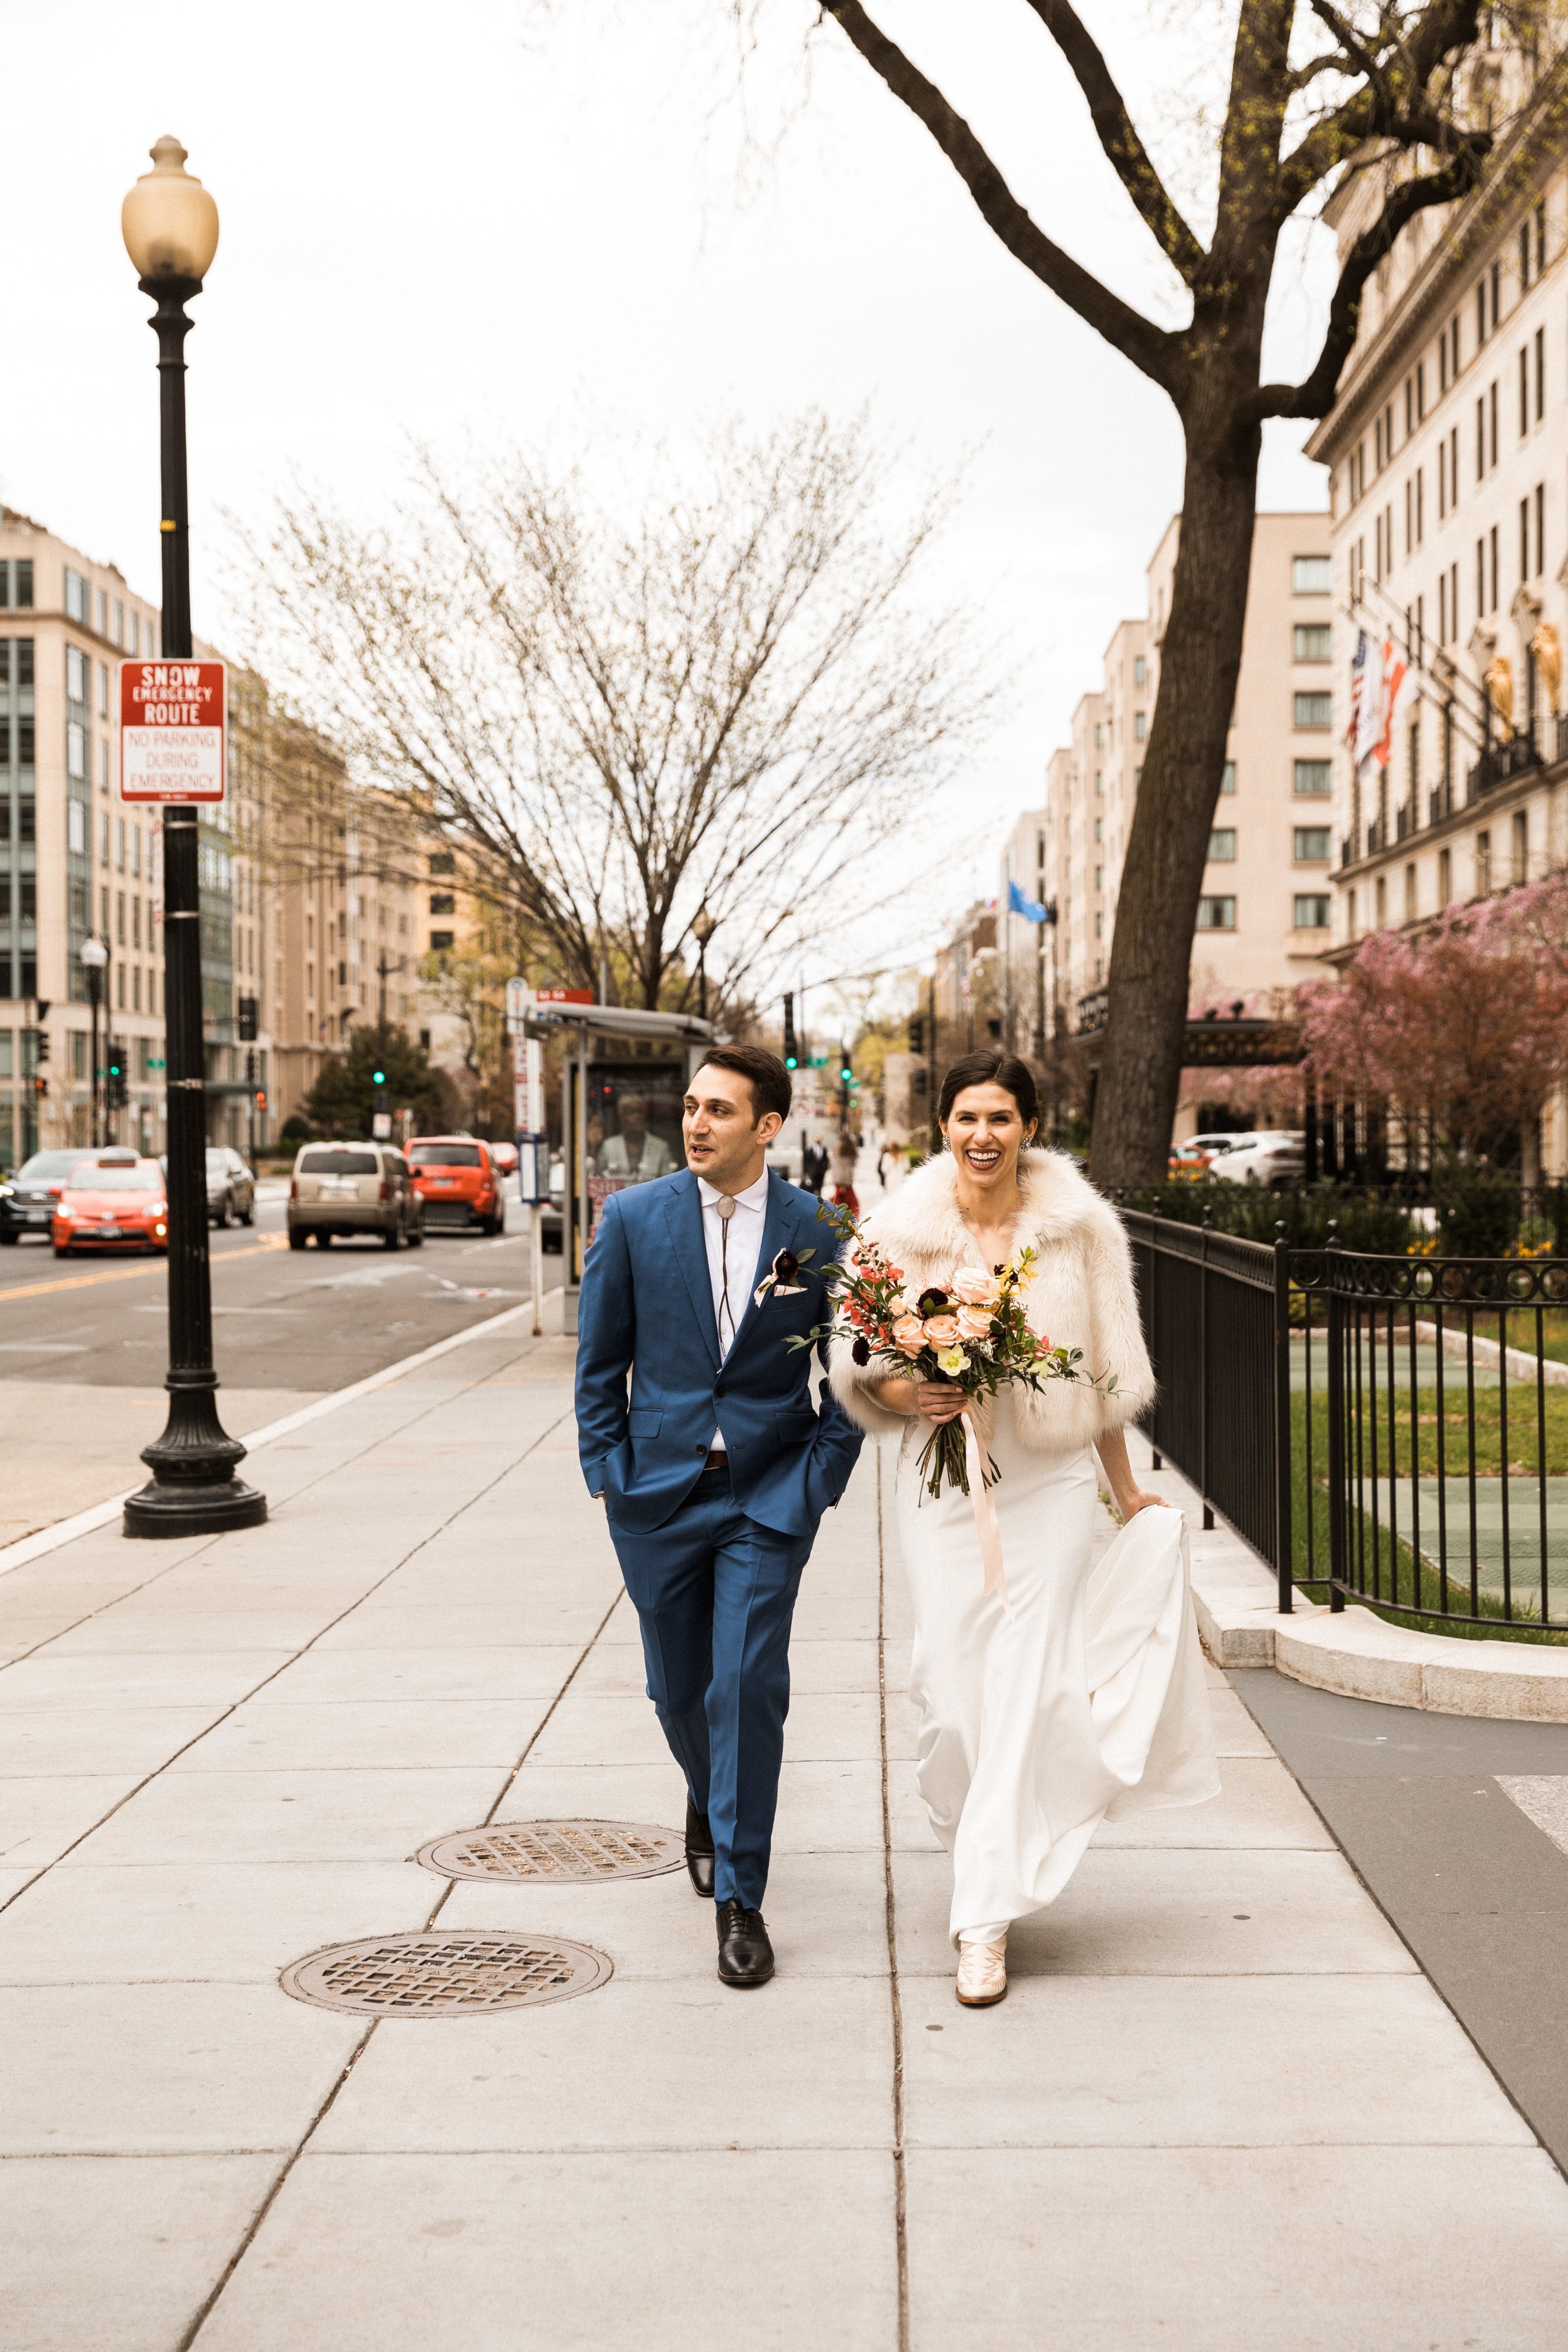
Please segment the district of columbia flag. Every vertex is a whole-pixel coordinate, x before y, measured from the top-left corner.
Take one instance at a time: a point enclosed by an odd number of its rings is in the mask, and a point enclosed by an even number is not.
[[[1041,924],[1049,919],[1047,910],[1043,904],[1026,894],[1017,880],[1009,880],[1008,897],[1008,912],[1020,916],[1031,923]]]

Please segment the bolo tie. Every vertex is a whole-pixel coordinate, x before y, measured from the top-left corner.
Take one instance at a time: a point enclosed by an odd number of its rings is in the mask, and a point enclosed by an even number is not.
[[[721,1193],[715,1204],[721,1229],[721,1263],[722,1303],[719,1333],[722,1353],[723,1349],[722,1317],[727,1313],[729,1317],[732,1344],[737,1333],[729,1300],[727,1282],[727,1237],[731,1221],[738,1205],[735,1197]]]

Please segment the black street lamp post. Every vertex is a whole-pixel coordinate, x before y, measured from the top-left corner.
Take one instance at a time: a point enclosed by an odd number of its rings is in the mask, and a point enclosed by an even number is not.
[[[698,946],[699,1017],[706,1022],[708,1008],[706,959],[707,946],[718,921],[704,906],[693,919],[692,929]]]
[[[218,1532],[259,1524],[267,1516],[266,1498],[233,1475],[246,1449],[225,1432],[218,1416],[213,1360],[206,1185],[197,808],[165,804],[162,816],[167,1176],[169,1215],[169,1415],[163,1433],[141,1453],[153,1476],[124,1507],[126,1535],[171,1538]],[[187,151],[167,135],[151,150],[154,171],[140,179],[124,202],[121,230],[141,289],[156,304],[152,322],[159,341],[162,499],[162,659],[192,657],[183,347],[191,324],[183,306],[201,288],[217,245],[218,218],[213,197],[183,168]]]
[[[102,1142],[99,1107],[100,1102],[99,1013],[109,961],[109,948],[95,936],[89,936],[78,952],[84,972],[90,1008],[90,1122],[92,1145],[96,1150]]]

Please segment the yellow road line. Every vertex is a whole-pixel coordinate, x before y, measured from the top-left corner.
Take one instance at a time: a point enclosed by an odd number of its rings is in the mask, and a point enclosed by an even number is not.
[[[0,1306],[10,1301],[128,1279],[165,1270],[165,1260],[160,1256],[135,1266],[60,1277],[40,1283],[7,1288],[0,1285]],[[287,1247],[287,1236],[267,1236],[244,1248],[214,1254],[213,1264],[218,1265],[254,1255]]]

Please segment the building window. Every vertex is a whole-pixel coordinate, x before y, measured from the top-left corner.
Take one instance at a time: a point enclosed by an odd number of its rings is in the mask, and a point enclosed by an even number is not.
[[[1147,670],[1145,658],[1142,655],[1135,656],[1134,664],[1134,684],[1142,688],[1146,682]]]
[[[1329,730],[1333,720],[1333,698],[1330,693],[1298,692],[1293,695],[1293,727],[1301,730]]]
[[[1521,883],[1527,879],[1529,860],[1528,814],[1523,810],[1514,813],[1511,824],[1512,850],[1512,881]]]
[[[1379,877],[1375,883],[1375,927],[1380,929],[1386,925],[1386,877]]]
[[[87,781],[89,774],[87,730],[78,722],[69,721],[67,730],[67,761],[68,773],[73,780]]]
[[[430,952],[436,953],[450,951],[455,947],[455,933],[450,930],[436,930],[433,929],[430,934]]]
[[[89,590],[86,579],[71,568],[66,567],[64,576],[64,600],[67,617],[84,625],[89,623]]]
[[[450,892],[431,892],[429,908],[431,915],[451,915],[455,913],[455,895]]]
[[[1298,826],[1293,829],[1293,860],[1298,863],[1326,862],[1331,855],[1331,829],[1326,826]]]
[[[1296,894],[1293,898],[1292,926],[1296,930],[1330,929],[1332,900],[1328,894]]]
[[[450,851],[432,852],[429,857],[429,871],[432,876],[455,875],[455,854]]]
[[[1141,742],[1146,739],[1146,713],[1141,709],[1134,712],[1134,733],[1135,740]]]
[[[1527,436],[1529,428],[1529,355],[1528,346],[1521,346],[1518,353],[1519,431],[1521,441]]]
[[[1416,869],[1413,862],[1406,866],[1404,878],[1404,918],[1407,923],[1415,920],[1416,913]]]
[[[1222,794],[1234,794],[1237,790],[1237,763],[1233,761],[1227,761],[1223,766],[1220,790]]]
[[[83,803],[73,797],[68,803],[68,848],[72,853],[85,856],[87,849],[87,813]]]
[[[1333,593],[1332,558],[1320,555],[1298,555],[1291,560],[1291,589],[1294,593],[1327,594]]]
[[[68,699],[84,707],[89,699],[89,684],[90,666],[87,656],[75,646],[67,646],[66,659]]]
[[[1492,887],[1492,867],[1490,830],[1482,830],[1477,834],[1475,844],[1475,879],[1477,895],[1488,895]]]
[[[1292,659],[1299,663],[1326,663],[1332,658],[1332,633],[1330,624],[1297,624],[1292,628]]]
[[[1237,855],[1237,830],[1233,827],[1211,829],[1207,855],[1209,862],[1235,862]]]
[[[1236,899],[1234,896],[1206,896],[1199,898],[1196,927],[1197,930],[1234,930],[1236,927]]]

